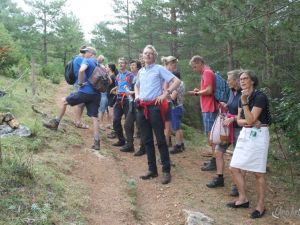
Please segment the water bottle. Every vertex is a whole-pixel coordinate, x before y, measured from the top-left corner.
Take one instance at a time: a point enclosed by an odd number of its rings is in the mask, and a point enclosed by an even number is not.
[[[133,102],[133,98],[130,94],[127,96],[130,102]],[[125,88],[126,92],[130,92],[130,90],[127,85],[124,85],[124,90]]]

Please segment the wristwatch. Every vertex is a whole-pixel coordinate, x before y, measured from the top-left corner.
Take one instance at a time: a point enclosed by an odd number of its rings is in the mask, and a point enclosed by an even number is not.
[[[167,90],[168,95],[171,95],[172,93],[172,91],[168,89]]]

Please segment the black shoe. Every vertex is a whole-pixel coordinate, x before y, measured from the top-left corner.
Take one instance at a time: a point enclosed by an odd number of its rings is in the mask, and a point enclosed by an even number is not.
[[[158,175],[158,173],[156,172],[149,171],[144,175],[140,176],[141,179],[145,180],[157,177]]]
[[[140,148],[136,153],[135,151],[134,156],[141,156],[145,154],[146,152],[144,148],[140,147]]]
[[[257,210],[253,211],[250,216],[250,218],[255,219],[263,217],[263,215],[264,215],[266,210],[265,209],[261,212],[260,212]]]
[[[163,184],[167,184],[171,182],[171,174],[167,172],[164,172],[162,176],[161,183]]]
[[[170,151],[170,154],[177,154],[182,152],[182,150],[181,145],[178,145],[176,144],[173,149],[173,150]]]
[[[123,146],[120,148],[120,151],[125,152],[134,152],[134,146],[131,144],[127,144]]]
[[[222,177],[214,177],[212,181],[205,185],[209,188],[224,187],[224,178]]]
[[[230,193],[228,194],[231,196],[235,197],[239,196],[239,193],[237,188],[236,185],[233,185]]]
[[[183,151],[185,150],[185,146],[183,142],[181,145],[182,152]]]
[[[94,140],[94,143],[91,148],[95,150],[100,150],[100,140]]]
[[[125,145],[125,141],[120,141],[119,139],[119,141],[111,145],[115,146],[120,147]]]
[[[216,159],[214,158],[212,158],[209,163],[201,168],[201,171],[216,171],[217,167],[216,169]]]
[[[238,205],[236,205],[236,202],[232,202],[225,204],[228,206],[226,207],[233,208],[249,208],[249,201],[246,202]]]

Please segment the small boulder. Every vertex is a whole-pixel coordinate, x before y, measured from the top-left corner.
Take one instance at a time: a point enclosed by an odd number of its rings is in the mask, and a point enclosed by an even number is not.
[[[185,212],[186,216],[186,220],[185,225],[210,225],[214,224],[214,220],[211,218],[207,216],[200,212],[196,212],[187,210],[184,209],[183,211]]]

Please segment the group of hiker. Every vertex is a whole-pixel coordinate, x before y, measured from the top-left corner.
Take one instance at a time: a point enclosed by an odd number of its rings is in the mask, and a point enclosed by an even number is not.
[[[96,66],[103,66],[104,56],[96,57],[96,48],[84,46],[80,48],[80,53],[73,62],[74,69],[78,78],[75,86],[77,90],[62,100],[59,114],[53,119],[44,123],[45,127],[56,130],[66,110],[67,105],[76,106],[74,125],[79,128],[89,128],[81,119],[84,106],[86,107],[87,115],[93,119],[93,144],[91,148],[95,150],[100,150],[99,122],[103,122],[103,116],[106,111],[109,119],[109,126],[112,130],[108,137],[118,139],[112,146],[118,146],[122,152],[134,152],[134,128],[138,128],[138,136],[140,136],[139,149],[133,154],[136,156],[147,155],[148,171],[139,178],[145,180],[158,177],[157,161],[155,151],[154,135],[159,152],[162,169],[161,184],[167,184],[171,182],[171,172],[170,154],[181,153],[185,148],[181,123],[184,111],[183,106],[184,96],[199,96],[204,131],[209,140],[211,130],[221,109],[228,114],[222,125],[230,127],[230,140],[226,143],[209,143],[212,151],[212,158],[201,167],[201,171],[217,171],[217,175],[207,184],[208,188],[224,187],[224,153],[232,143],[234,150],[230,165],[230,169],[233,179],[233,185],[230,195],[238,197],[236,201],[226,204],[231,208],[249,208],[249,201],[246,195],[245,176],[247,171],[254,172],[256,179],[257,197],[257,205],[250,217],[254,219],[262,217],[265,212],[265,197],[266,183],[265,178],[267,157],[269,144],[269,133],[268,126],[271,122],[267,96],[257,89],[258,79],[252,70],[235,70],[227,72],[227,82],[230,89],[229,101],[225,102],[216,101],[214,94],[216,87],[216,76],[214,71],[207,65],[202,57],[197,55],[192,57],[190,61],[191,68],[200,75],[200,85],[193,90],[185,92],[185,87],[177,68],[178,59],[174,56],[162,57],[163,66],[156,63],[158,54],[153,45],[147,45],[139,59],[129,61],[131,71],[127,70],[128,64],[125,58],[118,58],[118,70],[115,64],[109,63],[106,67],[109,76],[110,84],[106,91],[102,93],[95,91],[88,80]],[[175,143],[169,152],[171,129],[175,132]],[[124,127],[121,123],[124,114]]]

